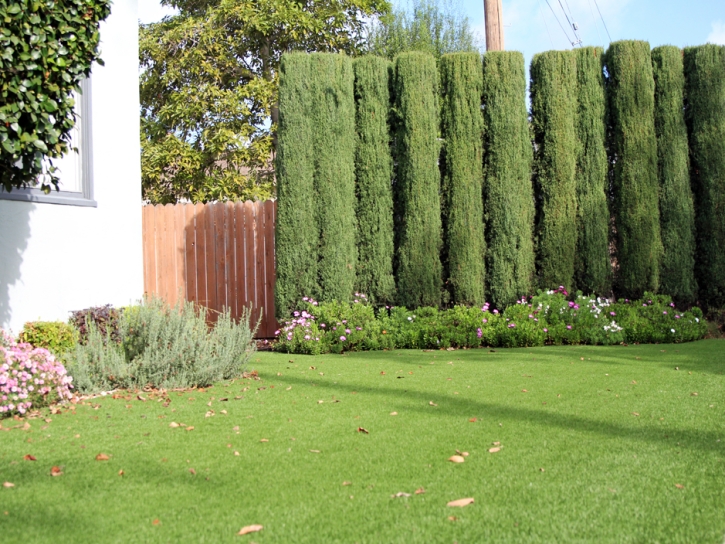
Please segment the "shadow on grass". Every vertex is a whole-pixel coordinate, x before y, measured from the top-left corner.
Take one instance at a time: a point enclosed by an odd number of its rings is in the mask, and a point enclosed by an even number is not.
[[[317,387],[406,399],[421,405],[409,408],[430,414],[432,409],[441,416],[458,417],[480,417],[484,415],[499,421],[507,420],[522,421],[538,425],[598,434],[612,438],[657,443],[668,446],[680,443],[679,448],[715,451],[725,454],[725,443],[716,441],[725,438],[725,431],[719,434],[713,432],[671,428],[663,429],[648,424],[633,428],[609,422],[569,414],[565,415],[549,411],[507,406],[499,404],[443,395],[437,392],[405,391],[378,386],[373,387],[360,384],[356,385],[338,383],[314,382]],[[307,378],[268,376],[278,382],[283,382],[289,385],[310,385],[311,380]],[[432,401],[438,405],[432,408],[427,404]]]

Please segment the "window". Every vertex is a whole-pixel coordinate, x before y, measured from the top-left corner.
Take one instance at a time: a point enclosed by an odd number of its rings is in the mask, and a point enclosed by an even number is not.
[[[54,159],[53,163],[59,170],[60,183],[58,192],[54,189],[48,194],[44,194],[40,189],[34,188],[14,189],[9,193],[0,187],[0,200],[8,200],[78,206],[97,207],[93,193],[91,99],[91,79],[85,79],[81,84],[81,93],[76,102],[76,124],[71,133],[71,147],[77,148],[78,152],[70,151],[60,159]]]

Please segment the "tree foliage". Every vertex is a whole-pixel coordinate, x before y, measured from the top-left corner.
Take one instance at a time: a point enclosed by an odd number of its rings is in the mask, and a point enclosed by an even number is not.
[[[661,235],[663,246],[663,255],[660,274],[661,291],[686,304],[693,303],[697,297],[697,284],[694,271],[695,243],[695,221],[693,195],[690,185],[688,137],[684,114],[684,79],[682,51],[676,46],[662,46],[652,50],[653,71],[655,82],[655,128],[657,137]]]
[[[179,13],[160,22],[140,26],[142,178],[145,198],[156,203],[176,202],[181,199],[203,202],[213,200],[258,199],[267,198],[274,193],[272,163],[273,133],[277,120],[276,106],[280,58],[285,51],[340,51],[355,53],[363,48],[365,18],[389,12],[389,3],[384,0],[212,0],[163,0],[164,4],[177,8]]]
[[[394,301],[395,287],[393,272],[394,239],[393,232],[392,159],[390,149],[391,138],[389,129],[390,87],[391,64],[385,59],[371,55],[366,55],[353,61],[355,77],[356,125],[357,138],[355,160],[357,205],[357,236],[358,258],[356,281],[356,290],[366,294],[371,301],[377,304],[390,304]]]
[[[366,47],[369,52],[393,60],[397,54],[407,51],[420,51],[429,53],[439,60],[445,53],[460,52],[471,52],[479,50],[479,38],[470,28],[468,18],[460,14],[451,2],[444,0],[414,0],[412,12],[397,10],[380,17],[371,24],[366,41]]]
[[[71,131],[75,124],[73,92],[80,92],[80,81],[89,76],[94,60],[101,64],[98,48],[100,37],[98,24],[109,15],[111,2],[107,0],[0,0],[0,19],[3,23],[0,33],[0,186],[7,190],[39,184],[45,192],[59,185],[53,160],[70,152]]]
[[[709,45],[686,48],[684,52],[684,68],[686,84],[686,115],[689,132],[692,163],[692,184],[695,195],[697,238],[697,249],[696,268],[701,300],[713,308],[725,308],[725,46]]]
[[[606,101],[603,71],[603,52],[601,48],[587,47],[577,49],[577,120],[576,124],[578,145],[577,150],[577,251],[575,259],[575,285],[580,291],[602,295],[608,295],[611,289],[611,262],[609,252],[610,215],[608,199],[609,193],[608,161],[606,147]]]
[[[534,56],[531,66],[531,91],[532,125],[535,143],[534,172],[536,201],[536,238],[537,268],[539,284],[544,290],[561,284],[570,290],[573,286],[577,232],[576,228],[577,196],[575,175],[577,143],[575,127],[576,117],[576,54],[572,51],[549,51]]]
[[[482,80],[481,56],[477,53],[453,53],[442,56],[440,64],[441,71],[443,162],[443,189],[444,257],[447,279],[454,304],[480,304],[485,300],[485,270],[484,263],[485,247],[483,213],[483,185],[482,156],[483,132],[481,108]]]
[[[419,52],[408,52],[397,55],[395,63],[394,85],[396,125],[395,132],[394,155],[396,166],[396,213],[397,217],[396,234],[396,275],[399,304],[411,308],[422,306],[439,306],[441,299],[442,273],[440,257],[442,238],[441,228],[440,173],[438,166],[440,147],[438,140],[439,121],[438,90],[438,74],[434,57],[430,54]]]
[[[657,145],[654,123],[654,83],[649,43],[642,41],[621,41],[612,43],[607,51],[605,63],[609,76],[607,81],[609,98],[610,144],[611,159],[613,163],[613,198],[616,235],[617,269],[615,273],[615,287],[618,294],[632,299],[642,297],[645,291],[656,292],[659,287],[659,277],[662,248],[660,230],[657,167]]]
[[[526,80],[523,54],[516,52],[487,52],[483,57],[484,152],[484,205],[486,213],[486,255],[488,288],[492,302],[500,308],[515,302],[517,298],[531,293],[534,270],[534,252],[532,234],[534,215],[534,205],[531,175],[532,152],[526,103]]]

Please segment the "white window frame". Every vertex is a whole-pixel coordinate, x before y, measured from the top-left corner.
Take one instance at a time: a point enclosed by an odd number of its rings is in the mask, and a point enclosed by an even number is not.
[[[94,198],[93,176],[92,127],[92,100],[91,79],[87,78],[81,82],[80,107],[80,125],[81,141],[78,150],[80,154],[81,172],[81,192],[75,192],[51,189],[50,193],[46,194],[41,190],[36,188],[15,188],[9,193],[0,186],[0,200],[5,200],[87,207],[97,207],[97,203]],[[70,149],[69,153],[76,153]]]

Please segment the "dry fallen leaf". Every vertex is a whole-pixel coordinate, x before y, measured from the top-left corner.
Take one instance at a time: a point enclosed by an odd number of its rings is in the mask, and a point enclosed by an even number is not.
[[[501,449],[501,447],[496,446],[498,447],[493,447],[488,450],[489,453],[496,453],[500,451]]]
[[[260,531],[263,529],[263,525],[255,524],[243,527],[237,534],[240,535],[245,535],[251,533]]]
[[[425,492],[424,488],[421,487],[421,488],[416,489],[414,493],[417,495],[422,494],[426,493]]]
[[[51,476],[55,477],[59,476],[63,474],[63,472],[60,467],[56,466],[53,466],[50,472]]]
[[[496,441],[491,444],[494,446],[499,446],[500,444],[500,442],[498,441]]]
[[[449,507],[464,507],[470,504],[474,503],[474,498],[462,498],[464,499],[460,499],[448,502],[447,505]]]
[[[194,468],[189,468],[189,472],[193,475],[196,475],[196,472]]]
[[[684,485],[680,484],[675,484],[675,487],[679,489],[684,489]]]
[[[264,438],[259,441],[261,442],[269,442],[269,440],[265,438]]]
[[[697,392],[693,392],[692,391],[691,396],[698,396],[698,393]]]
[[[160,524],[160,520],[158,519],[154,519],[152,522],[152,524],[156,526]]]
[[[184,430],[189,431],[190,431],[194,430],[194,426],[189,426]]]
[[[119,469],[118,475],[120,476],[124,476],[125,472],[121,469],[120,471]]]
[[[317,403],[320,404],[324,403],[324,400],[318,400]]]
[[[221,410],[220,413],[226,415],[227,415],[227,410]]]
[[[285,389],[288,391],[292,389],[292,386],[290,386]]]
[[[6,488],[11,488],[15,486],[15,484],[14,483],[8,482],[7,481],[3,483],[3,487]]]
[[[23,458],[24,460],[31,461],[36,461],[36,457],[30,454],[26,454]]]
[[[312,453],[321,453],[320,450],[316,450],[310,449],[312,450],[308,450]]]
[[[523,390],[520,392],[527,393],[529,392],[525,389],[521,389]]]
[[[348,486],[352,485],[352,483],[348,481],[344,481],[342,484],[342,486]]]
[[[541,472],[545,472],[545,470],[542,466],[542,468],[539,468],[540,473]]]
[[[458,463],[463,463],[465,460],[463,456],[459,455],[454,455],[449,458],[448,459],[449,462]]]
[[[357,433],[358,432],[366,434],[369,434],[369,431],[366,429],[362,427],[358,427],[357,429]]]
[[[455,516],[448,516],[448,518],[446,518],[450,521],[454,521],[453,522],[457,521],[458,518]]]
[[[406,497],[406,498],[411,496],[411,494],[403,492],[399,492],[391,496],[391,498],[397,498]]]
[[[234,451],[234,455],[236,456],[240,456],[240,453],[238,451]]]
[[[107,455],[103,453],[100,453],[94,458],[98,461],[106,461],[110,459],[111,458]]]
[[[235,431],[235,432],[240,430],[240,427],[239,426],[235,426],[234,428],[233,426],[233,431]]]
[[[433,401],[429,401],[429,405],[432,406],[436,406],[438,405],[433,402]]]
[[[392,416],[396,416],[399,414],[395,411],[393,412],[391,412],[390,415]]]
[[[477,418],[475,417],[471,418],[470,417],[469,422],[477,422]]]

